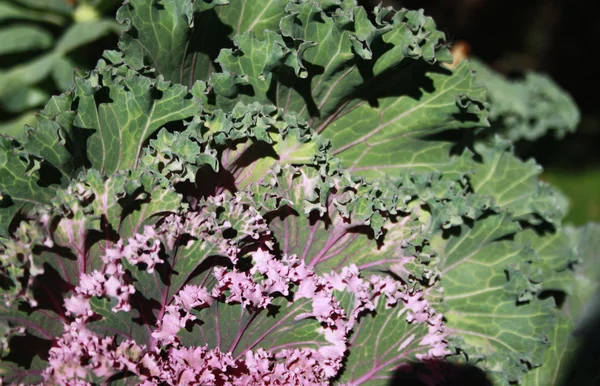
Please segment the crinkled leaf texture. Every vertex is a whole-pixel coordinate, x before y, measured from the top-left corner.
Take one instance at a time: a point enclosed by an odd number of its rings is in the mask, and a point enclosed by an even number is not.
[[[129,1],[121,7],[117,19],[127,26],[118,51],[108,51],[92,73],[75,77],[73,91],[53,98],[37,118],[37,125],[12,138],[0,137],[0,217],[2,293],[4,304],[0,309],[1,374],[7,382],[73,384],[306,384],[387,385],[395,370],[409,371],[410,362],[447,360],[477,364],[500,386],[520,381],[527,372],[542,365],[556,327],[554,302],[541,294],[550,288],[565,291],[577,257],[572,238],[559,225],[566,206],[563,196],[538,180],[539,166],[519,160],[505,138],[473,142],[472,130],[487,126],[486,93],[466,61],[452,72],[443,65],[451,60],[443,35],[423,12],[377,7],[371,15],[351,0],[256,0],[250,8],[247,1]],[[444,382],[444,374],[427,372],[419,375],[429,385]]]

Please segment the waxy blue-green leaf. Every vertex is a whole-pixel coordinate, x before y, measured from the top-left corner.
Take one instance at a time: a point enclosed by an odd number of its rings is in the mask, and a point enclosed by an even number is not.
[[[566,378],[565,370],[572,366],[577,366],[578,364],[574,363],[574,358],[580,345],[576,338],[572,334],[574,325],[571,319],[564,315],[559,315],[557,323],[553,330],[549,335],[551,346],[547,351],[545,356],[543,365],[534,369],[524,377],[522,385],[527,386],[567,386],[572,379]],[[596,384],[590,379],[588,385]],[[577,384],[582,385],[587,384],[578,382]]]
[[[41,89],[33,87],[25,87],[25,86],[15,90],[11,95],[6,95],[0,99],[0,105],[7,113],[17,113],[31,109],[44,104],[49,98],[48,93]]]
[[[413,322],[409,323],[406,319],[408,315],[403,303],[392,307],[387,307],[385,298],[380,298],[375,305],[374,314],[366,314],[360,319],[351,336],[351,346],[339,382],[343,384],[383,386],[394,384],[394,379],[400,365],[410,366],[409,362],[419,362],[418,355],[425,355],[430,348],[429,344],[422,344],[422,339],[429,334],[429,324]],[[360,349],[369,346],[369,350]]]
[[[226,3],[222,0],[212,1],[203,0],[194,2],[190,0],[160,1],[149,2],[142,0],[132,0],[123,5],[117,13],[117,20],[126,25],[126,31],[121,37],[119,46],[124,55],[123,60],[130,66],[139,70],[147,66],[167,80],[180,83],[191,87],[197,79],[206,80],[212,70],[212,62],[222,47],[218,46],[226,36],[218,32],[215,26],[220,21],[215,16],[214,7]]]
[[[71,88],[74,84],[73,75],[76,69],[76,65],[73,61],[66,57],[63,57],[56,60],[52,73],[52,78],[56,84],[59,89],[63,90],[67,90]]]
[[[440,65],[450,60],[443,34],[423,12],[377,7],[371,16],[353,0],[259,0],[255,1],[129,0],[117,16],[127,29],[120,42],[121,52],[109,51],[90,75],[76,75],[73,92],[53,98],[38,118],[36,127],[21,131],[17,143],[3,137],[0,155],[1,233],[5,238],[17,215],[41,217],[45,220],[24,222],[12,238],[35,246],[35,261],[62,286],[47,311],[53,328],[61,325],[64,299],[82,275],[102,266],[100,257],[108,247],[144,231],[172,227],[161,240],[160,258],[165,260],[153,273],[145,266],[124,262],[136,292],[130,301],[138,314],[113,313],[114,300],[94,299],[91,305],[102,318],[89,325],[95,332],[133,338],[152,345],[151,331],[185,283],[213,285],[209,279],[212,266],[230,265],[229,254],[267,245],[277,253],[294,254],[322,274],[356,263],[366,274],[391,271],[414,291],[426,289],[429,301],[443,313],[452,337],[451,347],[486,370],[498,385],[516,382],[545,359],[553,364],[560,360],[562,346],[547,352],[549,340],[564,341],[566,326],[561,320],[556,330],[552,299],[540,300],[549,290],[588,294],[595,281],[568,282],[577,259],[571,242],[595,237],[556,228],[553,233],[520,229],[547,223],[558,224],[565,210],[561,196],[537,181],[538,166],[518,160],[506,144],[456,143],[469,130],[487,125],[485,89],[478,84],[467,62],[451,71]],[[274,303],[289,311],[274,315],[221,303],[195,313],[204,323],[179,332],[185,343],[215,347],[241,355],[247,349],[303,344],[316,349],[325,343],[315,319],[292,320],[299,314],[310,310],[309,300],[294,302],[281,296]],[[340,382],[387,382],[393,367],[414,359],[429,325],[408,323],[398,308],[386,308],[380,298],[375,314],[364,313],[356,326]],[[102,21],[77,24],[58,39],[57,47],[35,61],[0,74],[0,96],[11,97],[12,110],[29,109],[36,103],[25,103],[37,83],[51,76],[63,87],[70,87],[68,72],[74,67],[65,54],[103,35],[115,25]],[[46,283],[35,264],[15,260],[21,254],[9,252],[14,258],[1,267],[11,281],[27,287],[28,274],[38,285]],[[354,301],[352,294],[336,294],[343,308]],[[532,374],[536,380],[551,380],[543,366]],[[6,297],[22,296],[16,284],[2,293]],[[0,319],[12,326],[7,308],[0,308]],[[583,307],[576,298],[566,307]],[[22,96],[10,91],[20,83]],[[41,322],[32,317],[32,329]]]
[[[285,4],[281,1],[258,2],[250,9],[240,0],[208,10],[193,9],[190,3],[183,0],[160,6],[134,1],[120,9],[120,20],[129,23],[136,34],[126,33],[121,42],[125,62],[137,68],[150,67],[168,79],[191,85],[195,79],[207,79],[215,60],[223,71],[212,74],[217,106],[230,109],[239,101],[270,103],[309,119],[314,129],[333,141],[334,151],[348,167],[365,176],[393,175],[410,168],[428,172],[443,165],[442,170],[458,176],[472,170],[468,154],[447,160],[452,143],[424,139],[443,130],[486,125],[485,115],[481,109],[484,102],[484,88],[476,86],[468,65],[464,64],[453,74],[437,64],[450,60],[443,33],[437,30],[434,22],[420,11],[393,11],[389,8],[376,8],[373,23],[363,8],[354,6],[352,1],[334,2],[299,1]],[[209,28],[221,29],[234,42],[206,41],[197,39]],[[225,49],[216,57],[207,44],[218,45]],[[151,16],[156,23],[143,23]],[[396,153],[398,158],[390,159]]]
[[[62,173],[61,179],[63,187],[68,183],[67,179],[75,177],[78,170],[85,164],[86,142],[86,135],[80,128],[73,125],[75,115],[71,108],[73,101],[73,95],[68,93],[52,97],[44,109],[36,117],[36,125],[26,127],[15,136],[23,145],[28,153],[48,162]]]
[[[573,242],[570,229],[560,228],[552,233],[548,232],[543,234],[539,234],[533,229],[527,229],[520,232],[515,236],[515,242],[531,248],[535,250],[539,259],[539,266],[543,272],[544,280],[541,284],[541,291],[562,291],[569,295],[573,293],[573,265],[580,262],[579,252]]]
[[[18,0],[18,2],[24,6],[42,11],[49,13],[68,14],[73,10],[73,4],[62,0]]]
[[[310,118],[313,126],[322,130],[347,104],[368,94],[373,98],[377,97],[368,83],[377,83],[381,77],[389,78],[390,73],[399,74],[403,73],[401,64],[416,60],[431,63],[448,61],[448,51],[443,45],[444,34],[435,29],[435,24],[421,13],[403,10],[394,14],[389,8],[375,10],[375,25],[368,19],[366,11],[361,7],[352,6],[352,1],[336,4],[323,2],[302,1],[288,4],[279,27],[281,36],[295,41],[292,45],[270,38],[248,35],[236,43],[237,49],[221,53],[218,60],[225,73],[247,74],[249,90],[240,87],[238,95],[245,99],[248,92],[257,101],[267,100],[288,111],[294,111],[306,118]],[[256,51],[253,46],[269,47],[280,50],[279,57],[274,57],[266,50]],[[391,22],[384,21],[385,15],[393,14]],[[409,82],[401,86],[405,89],[415,86]],[[385,43],[389,43],[393,48],[383,48]],[[277,43],[273,48],[269,40]]]
[[[106,38],[111,35],[116,36],[121,30],[119,24],[114,20],[102,17],[105,12],[117,5],[115,0],[85,1],[75,7],[70,1],[60,0],[0,0],[0,21],[5,21],[9,23],[0,27],[0,54],[4,57],[3,68],[0,72],[0,108],[10,114],[4,117],[0,125],[0,133],[15,135],[23,128],[22,120],[17,117],[32,113],[46,102],[50,95],[66,91],[71,88],[74,67],[90,69],[94,66],[97,59],[90,56],[99,46],[90,51],[90,44],[97,42],[105,45],[114,39]],[[87,8],[95,16],[91,18],[81,17]]]
[[[0,123],[0,134],[12,137],[16,137],[25,125],[34,125],[36,121],[36,117],[34,112],[28,112],[19,115],[12,119],[4,121]]]
[[[237,101],[271,103],[310,119],[315,129],[322,131],[336,118],[338,124],[323,134],[335,140],[348,122],[363,124],[370,114],[376,117],[385,109],[390,122],[378,122],[377,127],[386,126],[386,136],[401,135],[409,131],[424,136],[449,128],[472,127],[486,123],[478,105],[483,102],[483,88],[476,88],[466,65],[452,77],[448,71],[422,64],[448,61],[449,57],[442,33],[436,30],[435,23],[420,12],[402,10],[396,13],[388,8],[376,8],[374,25],[363,8],[354,6],[352,1],[337,3],[306,1],[285,4],[279,1],[258,2],[250,9],[242,2],[237,1],[206,11],[200,2],[193,6],[184,0],[160,6],[132,1],[119,10],[120,20],[129,22],[136,34],[125,34],[121,42],[125,62],[137,68],[149,66],[168,79],[191,85],[195,79],[206,79],[212,65],[209,59],[216,60],[223,70],[212,77],[217,95],[217,104],[231,109]],[[236,45],[235,49],[222,51],[218,57],[207,58],[210,54],[206,42],[196,39],[207,27],[224,29]],[[443,144],[434,143],[429,151],[428,144],[417,143],[417,147],[428,153],[432,163],[440,162],[435,158]],[[419,107],[446,105],[448,108],[426,118],[415,111]],[[431,72],[435,87],[422,83],[415,73]],[[405,95],[398,103],[386,107],[386,101]],[[353,111],[367,100],[376,108],[360,107],[358,113]],[[217,40],[210,43],[226,48],[229,43]],[[224,82],[240,77],[238,81],[224,88]],[[359,133],[347,141],[360,140],[364,133]],[[465,116],[474,115],[476,122],[466,122]],[[155,24],[144,23],[143,18],[157,20]],[[235,98],[235,102],[226,102],[225,98]],[[294,40],[292,46],[284,38]]]
[[[579,263],[574,268],[575,274],[573,291],[575,292],[573,296],[567,299],[567,305],[566,309],[568,314],[572,316],[579,326],[590,323],[599,310],[600,303],[596,300],[600,291],[600,267],[598,263],[600,260],[600,224],[596,223],[591,223],[571,231],[572,244],[576,249],[579,259]]]
[[[269,225],[278,240],[283,253],[296,255],[307,264],[319,272],[339,271],[351,261],[361,269],[372,271],[383,271],[403,257],[403,248],[408,247],[410,235],[419,228],[419,224],[414,224],[409,213],[405,218],[394,218],[400,210],[408,211],[407,201],[412,197],[411,189],[395,190],[392,185],[383,184],[379,185],[360,182],[354,182],[335,172],[328,175],[321,174],[318,169],[300,168],[286,166],[268,175],[253,189],[266,196],[275,193],[287,200],[290,204],[278,212],[274,213]],[[373,239],[373,234],[379,239],[379,243]],[[386,232],[382,238],[382,227]]]

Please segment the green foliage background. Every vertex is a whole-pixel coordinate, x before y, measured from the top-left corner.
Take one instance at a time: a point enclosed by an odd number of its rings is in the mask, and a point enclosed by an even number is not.
[[[104,49],[114,47],[121,28],[114,19],[115,10],[120,4],[120,0],[0,0],[0,133],[14,135],[26,124],[33,124],[35,111],[40,110],[51,96],[66,91],[71,87],[74,69],[88,70],[93,67]]]

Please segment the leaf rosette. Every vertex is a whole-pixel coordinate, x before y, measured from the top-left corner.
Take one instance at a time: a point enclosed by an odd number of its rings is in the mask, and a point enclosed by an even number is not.
[[[553,331],[557,337],[554,302],[542,295],[549,290],[565,290],[578,254],[559,222],[567,207],[563,196],[538,180],[539,166],[517,158],[508,139],[488,139],[473,131],[488,126],[486,94],[467,61],[452,71],[443,65],[451,60],[443,35],[423,12],[377,7],[370,15],[354,1],[258,0],[250,8],[245,1],[129,1],[121,7],[117,19],[126,26],[117,51],[107,51],[93,72],[76,75],[72,91],[52,98],[37,118],[37,124],[12,137],[0,136],[0,247],[3,306],[0,310],[1,373],[5,382],[60,384],[387,384],[397,371],[410,372],[412,362],[423,361],[429,366],[420,378],[434,383],[447,374],[431,373],[441,360],[476,363],[500,385],[517,382],[543,363]]]

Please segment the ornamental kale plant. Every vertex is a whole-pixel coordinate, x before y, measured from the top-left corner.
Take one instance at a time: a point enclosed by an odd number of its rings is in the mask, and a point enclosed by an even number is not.
[[[528,128],[509,129],[515,119],[531,124],[531,113],[545,130],[568,131],[572,120],[535,117],[555,109],[517,110],[497,107],[489,122],[486,88],[466,60],[452,71],[445,64],[453,61],[443,34],[423,12],[377,7],[371,14],[351,0],[169,0],[128,0],[116,15],[125,28],[117,51],[107,51],[92,72],[75,75],[72,91],[51,98],[34,125],[13,136],[0,136],[1,373],[6,384],[85,385],[387,385],[396,370],[407,375],[422,368],[410,364],[421,361],[427,365],[418,376],[428,384],[438,384],[454,377],[441,361],[478,365],[495,384],[558,385],[579,342],[571,333],[580,315],[591,315],[585,301],[596,291],[595,262],[600,226],[576,229],[560,226],[568,204],[561,194],[537,179],[542,168],[514,155],[511,142]],[[549,106],[571,100],[550,84],[560,98],[548,99]],[[566,302],[555,303],[557,293],[568,294]]]

